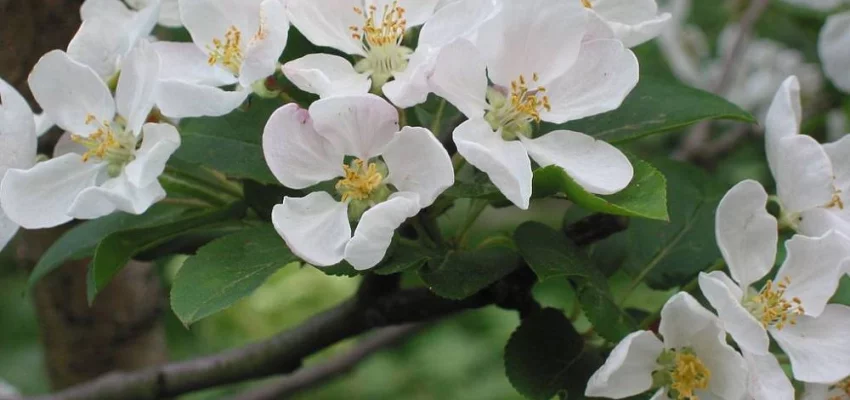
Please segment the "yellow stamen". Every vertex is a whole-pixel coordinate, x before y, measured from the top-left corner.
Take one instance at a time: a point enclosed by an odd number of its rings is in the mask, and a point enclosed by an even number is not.
[[[342,195],[342,201],[355,200],[364,200],[369,198],[373,191],[379,187],[383,181],[383,177],[378,170],[376,163],[367,163],[361,159],[357,159],[352,162],[351,166],[347,165],[343,166],[345,177],[336,183],[336,188]]]
[[[583,6],[587,8],[592,8],[592,4],[591,4],[590,0],[580,0]]]
[[[540,110],[552,111],[549,99],[545,94],[546,89],[542,86],[530,88],[524,76],[520,75],[519,79],[511,82],[511,91],[510,98],[511,104],[518,117],[522,117],[529,118],[535,122],[540,122]],[[539,79],[538,73],[534,73],[531,80],[536,83]]]
[[[243,58],[243,54],[241,48],[242,34],[236,26],[231,26],[225,34],[224,40],[216,39],[213,40],[213,46],[207,46],[210,52],[208,61],[209,65],[214,65],[218,63],[230,71],[234,74],[238,74],[240,70]],[[265,34],[261,23],[260,28],[257,34],[261,36]]]
[[[840,191],[839,191],[835,193],[834,192],[831,202],[826,205],[825,208],[830,208],[837,207],[841,210],[843,210],[844,206],[843,202],[840,197]]]
[[[398,1],[394,1],[391,5],[384,5],[381,15],[378,15],[378,9],[374,4],[369,6],[365,12],[362,8],[354,7],[354,12],[363,17],[364,21],[362,28],[357,26],[350,26],[351,36],[358,41],[362,40],[371,48],[380,47],[390,45],[396,46],[401,44],[406,28],[405,9],[398,5]]]
[[[86,162],[93,157],[100,160],[104,159],[109,151],[121,148],[121,144],[116,138],[113,130],[110,125],[110,121],[104,121],[97,123],[98,129],[93,133],[85,137],[78,135],[71,135],[71,139],[75,142],[83,145],[89,149],[82,157],[82,161]],[[90,114],[86,116],[85,123],[91,124],[96,122],[96,117]]]
[[[671,391],[675,391],[678,395],[675,400],[699,400],[699,397],[694,394],[694,390],[707,390],[711,375],[709,370],[696,355],[688,352],[677,352],[675,358],[675,366],[670,375],[673,381],[670,387]]]
[[[772,326],[780,330],[784,328],[787,324],[795,325],[798,316],[803,315],[805,311],[799,298],[795,297],[789,300],[785,298],[785,293],[791,282],[790,278],[786,277],[776,285],[772,280],[768,280],[759,293],[751,298],[746,305],[749,310],[762,324],[765,328]]]

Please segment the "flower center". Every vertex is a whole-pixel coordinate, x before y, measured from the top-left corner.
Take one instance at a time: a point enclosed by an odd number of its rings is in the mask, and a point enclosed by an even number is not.
[[[829,208],[838,207],[838,209],[842,210],[844,209],[844,205],[842,200],[840,196],[840,191],[836,191],[833,195],[830,203],[827,204],[823,207],[829,209]]]
[[[383,176],[378,170],[377,163],[368,163],[361,159],[356,159],[349,165],[343,165],[345,177],[336,183],[336,189],[341,193],[343,203],[350,200],[366,200],[383,184]]]
[[[593,8],[592,3],[589,1],[591,0],[580,0],[582,5],[587,8]]]
[[[209,65],[220,64],[235,75],[239,74],[243,58],[243,53],[241,48],[242,40],[242,34],[238,28],[231,26],[226,32],[223,40],[217,38],[213,40],[213,46],[207,46],[209,53],[209,57],[208,61]],[[262,23],[261,29],[258,34],[262,33]]]
[[[494,130],[502,130],[503,138],[510,141],[520,135],[530,136],[532,129],[532,123],[539,123],[541,120],[540,111],[550,111],[551,107],[548,96],[546,94],[546,88],[537,84],[539,78],[536,73],[532,75],[531,87],[524,76],[520,75],[518,79],[511,82],[510,93],[506,95],[498,89],[492,89],[488,91],[487,97],[490,108],[485,117]]]
[[[659,367],[653,374],[653,379],[656,387],[668,387],[668,397],[677,400],[699,400],[698,396],[694,394],[694,390],[707,390],[712,374],[690,347],[677,350],[665,350],[657,360]]]
[[[760,321],[765,328],[772,326],[780,330],[788,324],[795,325],[798,316],[803,315],[805,311],[799,298],[795,297],[789,300],[785,298],[785,293],[791,282],[790,278],[786,277],[776,285],[772,280],[768,280],[763,288],[757,293],[745,301],[744,305],[753,316]]]
[[[86,137],[78,135],[72,135],[71,140],[84,146],[88,149],[82,156],[82,161],[87,162],[92,159],[107,163],[109,175],[114,177],[119,175],[124,166],[135,159],[136,139],[132,133],[125,131],[123,125],[117,121],[111,122],[107,121],[97,122],[93,115],[87,115],[86,124],[97,123],[98,129]]]
[[[407,67],[412,50],[402,45],[407,22],[404,16],[406,10],[398,5],[398,1],[394,1],[391,5],[385,5],[379,14],[377,6],[373,4],[365,10],[356,6],[353,11],[364,18],[363,27],[353,26],[348,27],[353,38],[362,42],[366,57],[355,65],[355,69],[361,73],[368,73],[372,76],[373,88],[378,89],[391,78],[394,73],[402,71]]]

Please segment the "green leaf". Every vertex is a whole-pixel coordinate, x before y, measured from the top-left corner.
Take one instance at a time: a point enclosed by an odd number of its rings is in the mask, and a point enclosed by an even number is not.
[[[606,278],[585,253],[573,243],[563,234],[539,222],[526,222],[515,231],[514,238],[517,246],[524,259],[541,281],[554,278],[565,278],[570,280],[577,289],[583,310],[599,335],[612,342],[617,342],[634,330],[636,325],[632,318],[619,307],[614,300]]]
[[[143,214],[137,215],[122,213],[116,213],[97,219],[82,222],[62,235],[44,254],[38,262],[29,278],[28,284],[31,289],[40,279],[60,266],[67,261],[77,260],[92,256],[98,243],[110,234],[127,229],[156,226],[172,220],[187,212],[188,208],[160,203],[154,205]]]
[[[249,295],[266,281],[269,276],[288,264],[299,260],[287,247],[271,225],[263,225],[236,233],[213,241],[200,249],[197,254],[187,259],[176,276],[171,292],[171,305],[178,318],[187,326],[199,320],[229,307],[241,299]]]
[[[634,157],[629,156],[634,168],[634,177],[629,186],[616,194],[604,196],[589,193],[560,168],[554,165],[539,169],[534,172],[533,191],[535,197],[546,197],[556,193],[564,193],[571,201],[588,210],[610,214],[668,221],[667,202],[667,185],[664,175],[648,163]]]
[[[419,268],[423,266],[431,260],[440,257],[439,253],[433,250],[425,248],[416,242],[404,239],[399,239],[396,244],[392,247],[390,255],[375,268],[374,267],[373,272],[379,275],[389,275]]]
[[[442,297],[453,299],[463,299],[476,293],[509,274],[519,266],[519,255],[511,248],[500,246],[494,246],[468,251],[450,251],[439,265],[426,267],[420,270],[419,274],[421,278],[433,292]]]
[[[548,400],[559,393],[563,395],[570,385],[569,380],[571,373],[570,369],[581,355],[584,345],[583,339],[562,312],[556,309],[548,308],[534,313],[523,320],[520,326],[511,336],[506,346],[504,359],[506,374],[510,382],[517,391],[529,400]]]
[[[557,129],[566,129],[585,133],[611,143],[621,143],[641,138],[649,135],[676,130],[704,120],[734,120],[752,123],[757,123],[753,116],[723,98],[702,90],[690,87],[674,81],[645,76],[641,76],[640,82],[617,110],[561,125],[545,124],[542,131],[547,132]]]
[[[96,247],[91,267],[92,271],[92,281],[95,285],[91,292],[95,295],[106,286],[113,276],[121,270],[134,255],[166,243],[183,234],[194,230],[202,226],[213,225],[225,220],[241,215],[244,211],[244,205],[236,204],[228,208],[201,210],[181,215],[177,218],[172,218],[168,222],[154,226],[129,229],[119,231],[106,236]],[[94,297],[90,297],[89,302],[93,301]]]
[[[659,163],[669,180],[670,202],[670,222],[660,222],[641,220],[632,221],[628,230],[629,242],[629,254],[625,268],[635,277],[634,282],[645,282],[654,289],[668,289],[682,284],[693,278],[699,272],[714,264],[720,256],[714,237],[714,214],[717,206],[724,193],[723,187],[713,181],[712,177],[700,169],[686,164],[667,160]]]
[[[181,121],[180,128],[183,143],[173,156],[181,160],[208,166],[236,178],[249,178],[262,183],[278,183],[266,164],[261,145],[261,140],[264,127],[270,116],[282,103],[276,100],[252,99],[245,111],[238,109],[223,117],[210,117],[188,118]]]
[[[461,198],[484,199],[496,201],[505,200],[505,198],[496,186],[489,182],[466,182],[458,180],[442,194],[451,198]]]

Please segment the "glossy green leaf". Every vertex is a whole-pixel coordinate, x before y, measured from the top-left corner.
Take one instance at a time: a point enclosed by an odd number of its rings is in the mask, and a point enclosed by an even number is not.
[[[188,118],[181,121],[180,128],[183,143],[173,156],[181,160],[207,166],[236,178],[249,178],[262,183],[278,183],[266,165],[261,145],[261,140],[264,127],[270,116],[282,103],[276,100],[252,99],[245,111],[238,109],[223,117],[210,117]]]
[[[451,299],[463,299],[476,293],[509,274],[519,267],[519,255],[512,249],[501,246],[495,246],[466,251],[452,251],[447,254],[441,263],[437,265],[430,265],[421,269],[419,274],[421,278],[431,290],[439,296]]]
[[[299,261],[297,257],[290,251],[271,225],[263,225],[249,229],[212,241],[187,260],[177,274],[171,292],[171,305],[178,318],[187,326],[199,320],[229,307],[241,299],[249,295],[266,281],[269,276],[288,264]]]
[[[524,319],[521,324],[511,336],[505,348],[504,356],[506,375],[515,389],[526,398],[532,400],[548,400],[559,394],[565,394],[570,382],[571,368],[581,355],[584,345],[584,340],[563,313],[557,309],[547,308],[534,313]]]
[[[189,208],[159,203],[153,206],[143,214],[137,215],[122,213],[116,213],[97,219],[82,222],[62,235],[44,254],[38,262],[29,278],[29,284],[30,288],[43,277],[57,268],[67,261],[77,260],[92,256],[98,244],[109,235],[123,230],[156,226],[166,223],[187,212]]]
[[[389,275],[419,268],[423,266],[431,260],[440,258],[441,254],[434,250],[425,248],[416,242],[405,239],[400,239],[391,247],[389,256],[384,259],[380,264],[375,267],[372,271],[379,275]]]
[[[641,76],[640,82],[617,110],[561,125],[546,124],[540,131],[547,132],[557,129],[566,129],[585,133],[611,143],[623,143],[650,135],[676,130],[704,120],[734,120],[752,123],[756,123],[755,117],[721,97],[705,91],[681,84],[675,81],[646,76]]]
[[[589,193],[559,167],[555,166],[550,166],[536,170],[534,174],[533,189],[534,197],[545,197],[557,193],[563,193],[573,202],[589,211],[666,221],[668,217],[667,206],[667,185],[664,175],[648,163],[634,157],[630,157],[634,170],[634,177],[629,186],[616,194],[604,196]]]

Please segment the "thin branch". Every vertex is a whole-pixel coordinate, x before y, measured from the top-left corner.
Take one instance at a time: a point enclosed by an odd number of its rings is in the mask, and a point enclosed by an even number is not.
[[[275,400],[284,399],[296,393],[311,389],[327,381],[352,371],[355,366],[375,353],[398,344],[423,328],[422,324],[411,324],[395,327],[385,328],[360,342],[350,351],[313,367],[303,369],[291,375],[281,378],[274,382],[240,395],[236,400]]]

